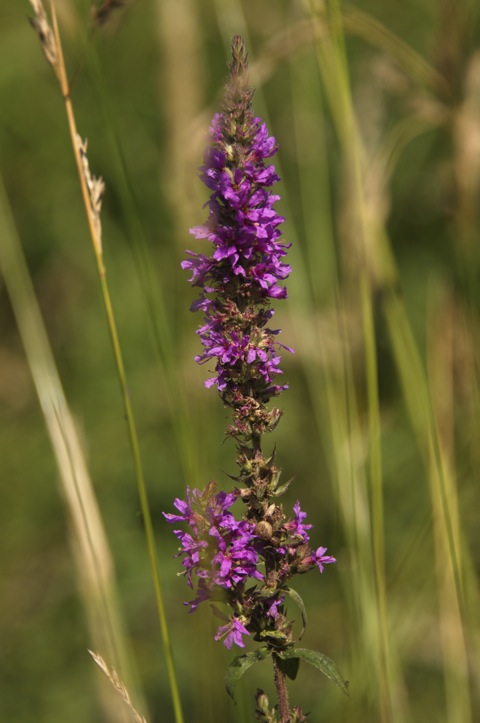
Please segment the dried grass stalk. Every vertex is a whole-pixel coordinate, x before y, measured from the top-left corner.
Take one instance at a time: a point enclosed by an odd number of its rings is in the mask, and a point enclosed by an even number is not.
[[[127,689],[118,676],[116,670],[112,667],[110,670],[103,658],[99,655],[89,650],[89,652],[97,666],[99,667],[109,680],[114,688],[133,714],[134,720],[138,723],[147,723],[146,719],[137,712],[132,703]]]
[[[52,30],[48,22],[46,13],[41,0],[29,0],[35,15],[34,19],[30,18],[30,23],[37,33],[40,40],[42,49],[48,62],[53,68],[56,74],[58,71],[58,53],[55,38]]]
[[[90,203],[90,209],[98,243],[101,250],[101,237],[102,233],[101,224],[101,207],[105,186],[103,179],[99,176],[98,178],[91,174],[87,153],[87,148],[88,144],[87,139],[83,142],[78,132],[76,135],[76,144],[80,155],[82,174],[87,186]]]

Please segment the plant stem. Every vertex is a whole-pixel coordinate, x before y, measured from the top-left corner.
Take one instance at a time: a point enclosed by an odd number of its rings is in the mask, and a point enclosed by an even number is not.
[[[280,660],[275,653],[272,655],[274,671],[274,678],[277,695],[280,718],[280,723],[289,723],[290,719],[290,713],[288,693],[286,682],[286,677],[280,666]]]
[[[58,55],[58,68],[56,72],[64,100],[70,134],[92,241],[105,311],[120,385],[140,502],[144,523],[160,628],[162,637],[175,719],[175,723],[183,723],[183,716],[179,691],[173,660],[173,651],[170,639],[161,589],[159,566],[152,519],[140,455],[140,451],[133,410],[128,389],[125,368],[107,281],[102,249],[101,241],[94,222],[89,194],[82,168],[82,163],[78,146],[76,125],[62,49],[54,2],[50,0],[53,29]]]

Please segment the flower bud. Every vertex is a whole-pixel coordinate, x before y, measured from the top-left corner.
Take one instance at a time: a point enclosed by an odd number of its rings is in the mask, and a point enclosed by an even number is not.
[[[267,696],[263,690],[257,689],[255,698],[258,711],[265,715],[269,715],[269,701]]]
[[[274,515],[276,508],[276,507],[275,503],[273,503],[267,508],[266,512],[266,516],[268,516],[270,517]]]
[[[292,712],[291,722],[294,723],[304,723],[307,719],[306,715],[303,712],[299,706],[295,706]]]
[[[266,541],[270,540],[273,534],[273,529],[271,524],[264,520],[261,520],[256,526],[255,530],[255,534],[261,539]]]
[[[242,501],[247,503],[250,499],[252,495],[252,491],[248,488],[243,488],[239,489],[239,495]]]

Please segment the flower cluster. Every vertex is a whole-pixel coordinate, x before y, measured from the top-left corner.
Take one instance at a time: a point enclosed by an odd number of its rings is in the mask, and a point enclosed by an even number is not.
[[[210,213],[206,224],[192,229],[191,234],[198,239],[207,238],[214,246],[213,256],[209,257],[189,251],[192,260],[182,262],[183,268],[192,270],[192,284],[205,288],[211,285],[219,291],[231,282],[232,275],[238,278],[238,293],[245,298],[248,293],[263,298],[285,298],[288,292],[279,284],[291,271],[290,266],[280,261],[288,247],[278,241],[280,234],[278,226],[285,220],[272,208],[279,197],[266,189],[280,180],[273,165],[265,166],[264,160],[276,153],[277,143],[273,137],[269,137],[267,128],[260,118],[249,118],[248,122],[253,126],[246,131],[254,137],[247,151],[235,158],[230,129],[226,124],[224,114],[215,114],[209,133],[213,144],[207,153],[201,176],[206,186],[213,192],[208,203]],[[208,309],[215,305],[211,301],[204,303],[203,308]]]
[[[242,635],[256,634],[258,639],[263,639],[278,628],[278,619],[282,616],[286,582],[293,574],[306,572],[316,566],[322,573],[325,564],[336,562],[334,558],[325,554],[326,548],[310,549],[308,531],[313,525],[303,524],[307,514],[302,512],[298,500],[294,506],[294,517],[286,521],[279,508],[274,505],[277,519],[275,526],[265,520],[256,524],[245,518],[236,520],[230,509],[240,493],[217,492],[215,483],[210,482],[203,491],[187,489],[186,501],[176,498],[174,505],[180,514],[163,513],[169,523],[186,523],[191,531],[173,530],[182,545],[178,554],[184,558],[182,562],[188,585],[194,589],[193,573],[199,579],[195,599],[187,603],[192,613],[205,600],[228,603],[233,612],[230,619],[215,608],[216,614],[226,623],[219,628],[215,640],[222,638],[229,649],[232,643],[244,647]]]
[[[189,603],[192,611],[218,587],[229,590],[242,583],[249,577],[261,579],[261,575],[257,570],[258,554],[252,543],[255,538],[254,525],[246,520],[237,521],[229,510],[237,498],[235,493],[216,492],[215,483],[209,483],[203,491],[187,489],[187,501],[176,499],[174,505],[181,514],[163,514],[170,523],[183,522],[189,525],[192,534],[178,530],[173,531],[183,545],[179,554],[184,556],[183,563],[188,585],[193,589],[192,574],[194,571],[200,580],[197,599]]]
[[[279,196],[271,192],[270,187],[279,180],[273,165],[266,165],[264,161],[277,151],[277,143],[260,119],[254,116],[251,106],[251,92],[243,83],[245,59],[235,56],[226,90],[227,99],[223,113],[215,114],[210,130],[211,144],[201,170],[201,178],[212,193],[208,203],[209,215],[205,224],[190,230],[195,239],[206,239],[214,246],[211,255],[188,251],[190,258],[182,262],[182,267],[191,271],[191,284],[201,288],[200,298],[192,304],[192,310],[204,311],[204,323],[198,331],[204,350],[196,359],[199,364],[216,358],[215,376],[207,380],[206,387],[216,385],[226,404],[236,408],[238,395],[265,402],[288,387],[275,383],[275,377],[281,373],[277,337],[279,330],[271,330],[267,325],[273,314],[268,300],[287,297],[287,292],[283,282],[291,271],[290,266],[282,261],[290,245],[281,242],[279,226],[285,220],[273,208]]]

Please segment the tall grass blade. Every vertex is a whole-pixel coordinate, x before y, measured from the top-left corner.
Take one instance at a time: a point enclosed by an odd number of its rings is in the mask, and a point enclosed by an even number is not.
[[[101,228],[99,214],[101,198],[96,208],[96,199],[92,194],[92,178],[89,173],[86,149],[78,135],[68,79],[63,54],[54,2],[51,0],[50,5],[56,54],[55,62],[52,66],[57,77],[64,101],[70,135],[89,227],[106,316],[120,385],[139,496],[145,527],[150,564],[155,592],[156,603],[165,656],[176,723],[183,723],[183,716],[173,660],[173,653],[166,618],[160,581],[159,567],[151,514],[141,460],[137,431],[128,389],[122,353],[107,281],[101,241]]]
[[[319,65],[327,90],[327,94],[350,175],[352,218],[358,230],[359,246],[356,250],[360,262],[368,269],[374,284],[384,288],[396,278],[397,274],[387,235],[381,223],[371,223],[371,215],[367,211],[365,184],[365,152],[355,118],[350,92],[342,29],[343,18],[337,3],[333,0],[324,7],[323,22],[327,22],[330,29],[329,38],[318,46]],[[398,296],[391,294],[384,306],[385,314],[394,353],[402,380],[403,390],[417,436],[423,440],[422,449],[430,484],[432,510],[436,520],[440,512],[440,530],[437,526],[437,546],[438,560],[442,559],[439,546],[442,540],[442,552],[448,554],[452,575],[450,589],[457,601],[457,611],[462,597],[462,578],[459,554],[453,539],[453,510],[449,510],[446,501],[446,481],[441,462],[435,425],[432,417],[427,383],[406,314]],[[365,312],[369,307],[365,290],[363,296],[364,319],[367,323],[366,331],[367,349],[367,379],[369,390],[369,411],[371,420],[375,418],[375,400],[372,396],[372,372],[373,346],[368,350],[372,327]],[[461,719],[464,711],[459,701],[469,695],[467,689],[461,696],[448,695],[450,703],[449,720]],[[381,682],[380,689],[387,692],[388,700],[399,687],[388,669],[380,671]],[[382,706],[382,720],[390,720],[400,709],[398,703]],[[383,628],[383,661],[392,659],[392,653],[389,649],[384,624],[380,623]],[[378,502],[378,485],[374,483],[374,508],[381,517]],[[463,652],[459,657],[465,664],[465,651],[461,634],[456,638]],[[446,688],[452,692],[456,685],[446,672]],[[403,58],[414,62],[415,69],[419,70],[421,66],[411,53]],[[444,583],[438,579],[440,600],[444,595]],[[378,465],[373,461],[372,472],[375,478]],[[461,618],[456,617],[458,629],[462,631]],[[445,672],[449,668],[444,649]],[[377,571],[381,558],[376,551]],[[424,72],[421,80],[427,80]]]
[[[117,599],[112,559],[106,535],[82,448],[72,415],[66,400],[12,217],[3,185],[3,181],[0,176],[0,268],[12,305],[40,403],[58,469],[63,494],[70,521],[71,539],[84,607],[89,625],[92,645],[103,650],[133,689],[129,670],[127,645]],[[108,707],[112,721],[129,720],[122,706],[116,705],[116,699],[109,696]],[[139,698],[140,692],[135,689],[135,698]]]

